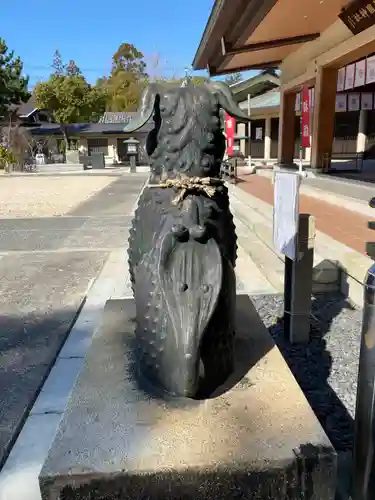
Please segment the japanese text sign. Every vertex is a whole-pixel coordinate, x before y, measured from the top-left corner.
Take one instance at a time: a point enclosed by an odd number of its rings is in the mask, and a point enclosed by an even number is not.
[[[301,121],[302,133],[301,144],[302,148],[310,148],[310,107],[309,90],[306,85],[302,90],[302,106]]]
[[[236,123],[235,118],[231,117],[229,114],[225,113],[225,130],[227,142],[227,152],[228,156],[232,156],[233,154],[234,140]]]
[[[339,17],[350,30],[355,35],[363,31],[371,26],[375,23],[375,0],[355,0],[346,7],[341,10]]]

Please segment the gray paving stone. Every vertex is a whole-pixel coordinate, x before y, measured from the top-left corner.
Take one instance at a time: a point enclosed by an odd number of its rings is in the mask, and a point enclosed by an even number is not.
[[[1,397],[0,412],[0,463],[4,459],[17,431],[22,423],[36,397],[40,387],[48,373],[51,365],[64,342],[84,297],[90,280],[96,276],[105,262],[107,254],[103,252],[73,252],[64,254],[52,254],[46,259],[44,255],[37,254],[17,256],[7,256],[0,260],[0,393]]]

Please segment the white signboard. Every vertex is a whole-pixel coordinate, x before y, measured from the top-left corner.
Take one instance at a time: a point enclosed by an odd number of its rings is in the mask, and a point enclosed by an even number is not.
[[[372,83],[375,82],[375,56],[374,56],[367,58],[367,65],[366,80],[366,84]]]
[[[371,93],[362,93],[361,96],[361,109],[364,110],[372,110],[373,106],[373,94]]]
[[[313,87],[311,88],[309,88],[309,97],[310,109],[310,113],[311,113],[314,107],[315,103],[315,88]]]
[[[352,89],[354,86],[355,68],[355,64],[351,64],[346,67],[345,80],[345,90]]]
[[[296,95],[295,107],[295,111],[298,112],[302,111],[301,110],[301,94],[299,91]]]
[[[275,172],[274,197],[273,220],[273,244],[278,251],[294,261],[297,260],[297,242],[299,211],[299,195],[300,177],[297,173],[283,172]]]
[[[343,67],[338,70],[337,85],[337,92],[340,92],[344,90],[345,82],[345,67]]]
[[[347,94],[337,94],[336,97],[336,112],[345,112],[347,109]]]
[[[256,140],[262,140],[263,136],[262,132],[262,127],[260,127],[255,129]]]
[[[355,72],[354,87],[363,86],[365,85],[366,77],[366,61],[365,59],[355,63]]]
[[[349,93],[348,96],[348,111],[359,111],[360,109],[360,93]]]

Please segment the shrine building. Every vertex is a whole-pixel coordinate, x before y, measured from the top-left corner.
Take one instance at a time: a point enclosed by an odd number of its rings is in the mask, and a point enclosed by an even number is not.
[[[264,130],[269,135],[265,151],[268,156],[276,156],[281,165],[292,165],[295,160],[301,135],[300,118],[300,94],[304,87],[309,89],[309,123],[310,147],[305,150],[304,157],[311,167],[318,171],[329,171],[334,161],[342,159],[343,169],[346,161],[350,168],[358,169],[362,162],[375,157],[375,0],[312,0],[216,0],[194,59],[193,66],[196,70],[208,69],[211,76],[215,76],[251,70],[280,69],[280,86],[252,99],[251,110],[252,119],[259,123],[264,119]],[[275,146],[275,132],[278,138]],[[241,107],[246,109],[245,101]]]

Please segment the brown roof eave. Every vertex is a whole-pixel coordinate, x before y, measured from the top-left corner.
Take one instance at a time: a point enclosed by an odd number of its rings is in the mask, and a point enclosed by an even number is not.
[[[278,0],[216,0],[193,62],[193,69],[205,69],[210,66],[210,72],[212,76],[237,71],[243,71],[245,68],[234,68],[228,71],[222,70],[222,67],[232,58],[232,54],[224,54],[221,48],[221,43],[222,39],[233,48],[241,47],[267,15]],[[277,67],[280,61],[270,61],[269,66]],[[266,66],[259,65],[261,68]]]
[[[208,20],[199,45],[193,61],[193,70],[206,69],[211,59],[211,55],[215,53],[215,49],[229,24],[234,20],[241,7],[247,1],[243,0],[216,0]]]

